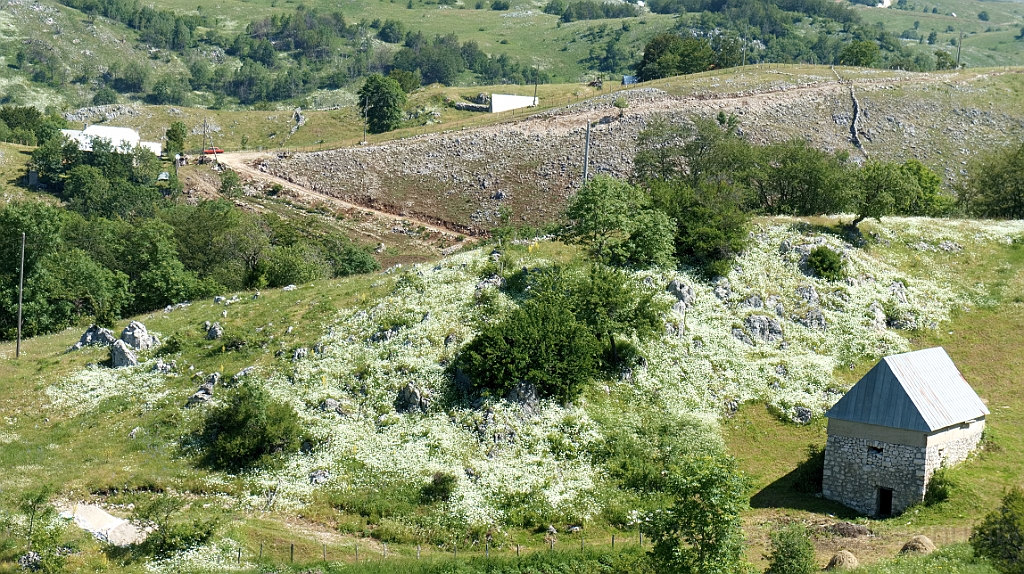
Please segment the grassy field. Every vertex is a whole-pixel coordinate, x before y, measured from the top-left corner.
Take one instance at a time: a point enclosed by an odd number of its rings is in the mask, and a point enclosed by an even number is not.
[[[988,431],[993,438],[983,451],[951,472],[956,488],[948,501],[929,507],[915,507],[903,515],[885,520],[865,520],[839,504],[792,490],[793,473],[806,458],[809,445],[823,447],[827,438],[825,420],[817,420],[803,427],[784,422],[758,404],[745,405],[734,418],[723,423],[727,443],[755,484],[746,524],[756,540],[767,541],[767,533],[780,521],[798,520],[811,524],[819,523],[824,514],[867,524],[877,536],[871,542],[843,540],[822,535],[817,541],[822,564],[836,549],[847,548],[863,561],[871,562],[895,555],[899,548],[915,534],[923,533],[944,544],[966,541],[971,526],[996,507],[1008,486],[1021,483],[1024,464],[1024,407],[1017,389],[1024,378],[1024,356],[1019,352],[1024,321],[1024,246],[1013,245],[972,253],[967,258],[941,257],[935,262],[907,250],[906,268],[919,270],[934,264],[954,265],[958,283],[983,285],[989,295],[986,304],[960,312],[936,330],[916,333],[909,339],[914,349],[943,346],[967,379],[989,407]],[[836,373],[836,377],[851,386],[875,363],[862,363]],[[928,571],[871,569],[870,572]]]

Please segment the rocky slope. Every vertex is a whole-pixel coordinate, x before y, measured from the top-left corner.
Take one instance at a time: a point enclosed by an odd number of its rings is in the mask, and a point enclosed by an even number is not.
[[[816,74],[771,76],[755,69],[701,78],[702,90],[679,89],[679,78],[611,94],[500,125],[431,134],[382,144],[320,152],[284,154],[252,160],[253,167],[318,192],[401,215],[423,217],[476,234],[498,224],[502,213],[509,213],[514,221],[538,224],[551,221],[581,182],[586,122],[593,122],[590,173],[626,177],[631,172],[637,134],[654,115],[665,115],[676,121],[723,112],[740,116],[740,128],[753,142],[764,143],[800,137],[825,150],[849,150],[856,161],[872,158],[899,160],[917,158],[943,174],[950,185],[973,153],[1012,139],[1022,131],[1021,104],[1012,97],[1024,85],[1018,72],[883,75],[875,71],[844,70],[841,74],[819,67]],[[613,103],[623,97],[629,106],[620,110]],[[859,105],[855,129],[854,97]],[[855,147],[851,131],[864,147]]]

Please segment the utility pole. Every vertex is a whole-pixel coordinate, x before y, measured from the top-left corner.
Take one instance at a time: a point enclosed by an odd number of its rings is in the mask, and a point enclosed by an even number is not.
[[[203,140],[201,152],[200,156],[205,156],[205,150],[207,149],[206,145],[207,137],[207,118],[204,118],[204,123]]]
[[[584,185],[588,181],[589,173],[589,154],[591,135],[591,126],[589,120],[588,120],[587,124],[585,142],[584,168],[583,173],[583,179]]]
[[[368,96],[364,102],[364,124],[362,144],[366,144],[366,140],[367,136],[366,134],[367,130],[368,118]]]
[[[957,46],[956,66],[958,70],[960,67],[960,62],[961,50],[963,38],[963,30],[961,29],[959,36],[959,40]]]
[[[25,245],[26,239],[25,232],[22,233],[21,256],[19,283],[18,312],[17,329],[16,358],[20,358],[20,346],[22,335],[22,312],[23,294],[24,272]]]
[[[535,88],[533,98],[533,104],[534,106],[538,106],[537,94],[538,92],[538,84],[539,83],[535,82]]]
[[[745,66],[746,58],[747,43],[746,40],[745,35],[743,39],[742,57],[742,61],[741,66]]]

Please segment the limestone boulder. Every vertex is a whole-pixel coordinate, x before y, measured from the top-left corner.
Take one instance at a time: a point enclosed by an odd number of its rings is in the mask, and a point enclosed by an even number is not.
[[[121,340],[131,347],[136,350],[147,350],[157,346],[159,342],[156,337],[148,333],[147,329],[143,323],[137,321],[133,321],[121,332]]]
[[[137,366],[139,362],[135,353],[124,341],[118,339],[111,345],[111,364],[113,368],[132,367]]]
[[[111,346],[117,339],[110,330],[98,326],[94,324],[89,327],[83,334],[78,342],[68,350],[78,350],[87,346]]]

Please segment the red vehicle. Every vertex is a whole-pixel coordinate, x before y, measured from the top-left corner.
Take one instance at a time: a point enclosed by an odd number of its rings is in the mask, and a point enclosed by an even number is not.
[[[204,155],[205,154],[223,154],[224,152],[225,151],[218,147],[214,147],[212,148],[208,148],[203,150]]]

